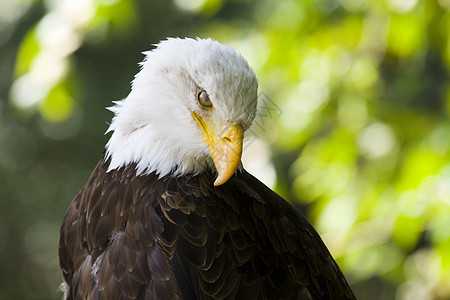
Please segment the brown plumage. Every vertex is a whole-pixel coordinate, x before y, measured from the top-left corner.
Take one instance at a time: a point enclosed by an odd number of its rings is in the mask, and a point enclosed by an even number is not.
[[[223,185],[214,187],[214,175],[206,172],[196,176],[186,176],[176,177],[168,175],[160,179],[154,174],[136,176],[135,163],[107,173],[108,160],[102,159],[92,174],[88,182],[70,205],[61,228],[59,249],[60,263],[66,285],[66,299],[355,299],[342,273],[313,227],[289,204],[246,171],[232,177]]]

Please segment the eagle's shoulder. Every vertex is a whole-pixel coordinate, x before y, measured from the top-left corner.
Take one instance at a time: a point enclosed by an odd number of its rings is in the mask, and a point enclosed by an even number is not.
[[[72,202],[69,207],[61,227],[59,249],[60,263],[66,285],[66,299],[146,299],[177,299],[180,295],[165,252],[156,242],[158,237],[163,230],[163,225],[156,211],[158,200],[165,190],[166,182],[153,173],[142,176],[136,176],[136,166],[132,164],[116,170],[107,171],[108,161],[101,159],[86,184]]]
[[[354,299],[354,296],[340,269],[317,232],[304,216],[288,202],[249,173],[244,171],[232,178],[229,183],[238,202],[243,204],[247,202],[251,206],[241,212],[249,212],[246,217],[251,220],[259,230],[252,238],[256,239],[267,236],[274,250],[273,255],[276,262],[282,269],[273,272],[273,283],[285,280],[292,283],[292,286],[305,286],[312,298],[339,299]]]

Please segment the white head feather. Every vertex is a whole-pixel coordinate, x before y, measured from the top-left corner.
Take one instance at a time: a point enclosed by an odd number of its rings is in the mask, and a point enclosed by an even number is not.
[[[124,100],[116,102],[114,107],[109,109],[116,114],[107,132],[113,132],[107,146],[107,158],[111,159],[109,171],[137,162],[137,174],[156,172],[161,176],[171,173],[178,175],[191,173],[198,174],[206,168],[214,168],[209,151],[201,137],[201,130],[192,115],[193,111],[200,115],[204,115],[217,124],[241,124],[245,130],[250,126],[256,114],[257,98],[257,80],[255,74],[243,57],[230,48],[211,39],[176,39],[163,40],[154,50],[145,52],[146,57],[141,64],[142,70],[135,76],[130,94]],[[206,112],[197,101],[196,96],[199,88],[207,91],[215,109]]]

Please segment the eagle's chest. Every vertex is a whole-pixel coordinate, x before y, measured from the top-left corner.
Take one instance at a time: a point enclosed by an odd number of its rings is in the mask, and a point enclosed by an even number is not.
[[[276,271],[280,271],[277,279],[285,282],[286,278],[282,271],[277,269],[277,261],[264,224],[257,222],[258,218],[252,211],[252,198],[245,202],[234,197],[232,193],[201,194],[200,189],[195,193],[185,195],[166,192],[156,207],[155,211],[162,223],[162,229],[156,243],[164,251],[183,298],[201,298],[205,297],[218,298],[243,296],[249,293],[254,296],[261,293],[268,276]]]

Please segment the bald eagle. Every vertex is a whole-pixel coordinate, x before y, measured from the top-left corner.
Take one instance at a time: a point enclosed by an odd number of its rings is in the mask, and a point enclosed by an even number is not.
[[[341,271],[317,233],[304,217],[283,199],[246,171],[241,164],[241,158],[244,132],[250,127],[257,110],[257,78],[245,59],[230,48],[211,39],[176,39],[163,40],[153,51],[145,52],[146,57],[127,97],[111,108],[115,115],[107,132],[112,132],[104,154],[88,181],[69,206],[60,231],[59,256],[66,299],[340,299],[355,299]]]

